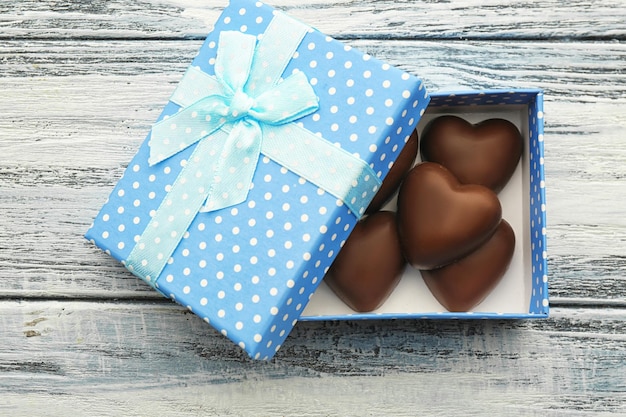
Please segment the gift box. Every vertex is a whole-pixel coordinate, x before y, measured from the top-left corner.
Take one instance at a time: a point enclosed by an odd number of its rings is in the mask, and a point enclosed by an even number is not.
[[[420,79],[353,49],[260,2],[233,0],[224,10],[148,135],[95,219],[85,236],[154,288],[194,312],[257,359],[271,359],[301,315],[332,262],[414,130],[430,99]]]
[[[543,92],[536,89],[512,90],[439,92],[431,93],[431,101],[417,128],[420,137],[427,124],[437,117],[445,115],[456,115],[474,124],[492,118],[501,118],[512,122],[520,131],[524,140],[524,151],[512,177],[498,195],[502,208],[502,218],[508,221],[514,230],[516,242],[512,261],[506,273],[497,286],[481,303],[468,312],[448,312],[432,295],[421,276],[420,271],[408,266],[396,288],[382,306],[370,313],[357,313],[348,308],[324,283],[320,286],[302,315],[301,320],[387,319],[396,318],[445,318],[449,319],[468,318],[542,318],[548,316],[549,310],[546,240],[546,215],[544,169]],[[395,211],[397,202],[392,199],[384,209]],[[419,155],[416,164],[421,160]]]

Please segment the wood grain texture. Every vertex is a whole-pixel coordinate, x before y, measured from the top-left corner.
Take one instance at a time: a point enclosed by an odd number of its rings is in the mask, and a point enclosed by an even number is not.
[[[626,36],[626,22],[624,18],[624,3],[620,0],[608,0],[597,2],[578,0],[566,2],[559,0],[502,2],[498,0],[478,2],[474,0],[448,1],[339,0],[310,0],[299,2],[291,0],[278,0],[270,3],[327,34],[344,39],[380,38],[431,39],[552,39],[623,40]],[[87,2],[27,1],[0,3],[0,24],[3,29],[1,38],[10,39],[82,38],[87,39],[153,38],[158,39],[203,38],[212,26],[227,1],[177,0],[134,1],[124,0],[92,0]]]
[[[46,297],[159,297],[110,259],[86,243],[81,237],[164,105],[201,42],[111,41],[103,51],[100,41],[44,41],[27,44],[18,41],[7,43],[0,70],[9,76],[0,80],[0,100],[13,102],[0,126],[0,180],[5,214],[0,220],[0,234],[8,243],[0,255],[0,263],[8,275],[21,277],[0,285],[0,295]],[[423,77],[429,89],[507,88],[540,87],[546,89],[546,167],[549,261],[553,301],[594,304],[605,298],[626,306],[626,264],[623,259],[626,252],[626,188],[622,182],[626,175],[626,139],[622,133],[626,127],[626,114],[621,110],[626,99],[626,76],[622,70],[626,57],[626,45],[609,43],[590,46],[585,41],[556,45],[548,42],[511,43],[504,41],[450,43],[435,41],[399,41],[361,40],[348,43]],[[44,200],[46,205],[33,212],[33,201]],[[510,62],[522,56],[527,58],[511,69]]]
[[[513,322],[483,321],[300,322],[271,362],[252,361],[190,312],[172,304],[63,302],[6,302],[0,305],[0,323],[5,330],[0,355],[0,370],[4,383],[0,385],[0,412],[36,410],[37,404],[22,406],[46,393],[46,401],[56,409],[110,415],[143,415],[146,403],[158,401],[150,407],[166,415],[192,415],[197,412],[212,415],[432,415],[448,415],[461,407],[467,414],[530,415],[584,415],[603,412],[626,413],[626,356],[623,348],[626,338],[623,314],[617,310],[555,309],[550,320]]]
[[[0,414],[15,416],[48,415],[160,415],[303,416],[422,415],[577,416],[626,414],[626,140],[626,8],[621,0],[589,1],[384,1],[276,0],[271,3],[327,33],[423,78],[428,89],[509,88],[539,87],[545,89],[545,135],[549,270],[552,311],[548,321],[364,321],[299,323],[273,361],[253,361],[196,316],[162,298],[81,237],[163,107],[226,1],[168,0],[59,1],[0,1],[0,294]]]

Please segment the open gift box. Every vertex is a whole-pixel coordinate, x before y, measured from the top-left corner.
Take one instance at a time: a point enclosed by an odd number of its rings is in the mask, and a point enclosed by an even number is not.
[[[541,93],[536,91],[518,92],[468,93],[466,98],[437,95],[426,113],[430,97],[418,78],[343,44],[259,2],[232,0],[223,12],[150,132],[86,233],[86,237],[159,292],[185,306],[245,350],[252,358],[267,359],[274,355],[298,320],[400,317],[459,317],[473,314],[447,314],[432,300],[417,274],[408,269],[397,290],[377,312],[355,315],[321,284],[328,269],[419,122],[439,112],[466,113],[473,118],[500,115],[516,123],[528,141],[522,161],[508,187],[501,194],[505,217],[513,223],[519,240],[511,269],[497,290],[477,309],[481,316],[539,317],[547,313]]]
[[[543,143],[543,94],[541,90],[523,90],[464,91],[431,93],[431,101],[417,128],[420,137],[425,127],[435,118],[445,115],[455,115],[473,124],[489,119],[496,118],[508,120],[519,129],[524,140],[524,148],[521,159],[507,184],[498,195],[502,208],[502,218],[507,220],[514,230],[516,241],[513,258],[506,273],[495,288],[479,305],[466,312],[449,312],[435,299],[417,270],[408,265],[398,285],[386,301],[375,311],[367,313],[356,313],[345,305],[324,283],[320,286],[302,315],[301,320],[379,319],[392,318],[536,318],[547,317],[549,309],[548,292],[546,238],[546,218]],[[382,209],[395,211],[397,202],[393,199]],[[416,163],[421,161],[419,154]]]

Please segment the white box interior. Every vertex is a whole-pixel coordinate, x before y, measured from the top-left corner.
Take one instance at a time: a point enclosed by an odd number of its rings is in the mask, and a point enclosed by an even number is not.
[[[520,130],[525,141],[522,157],[512,177],[498,196],[501,202],[504,219],[510,223],[515,233],[516,243],[513,258],[507,272],[494,290],[488,295],[484,301],[471,310],[472,312],[528,314],[532,287],[529,212],[529,189],[530,185],[528,105],[502,105],[491,106],[429,107],[417,126],[420,139],[423,128],[433,119],[442,115],[457,115],[472,123],[476,123],[492,118],[502,118],[514,123]],[[421,277],[420,272],[408,265],[397,287],[381,307],[369,313],[360,314],[352,310],[340,300],[324,282],[319,286],[303,313],[301,319],[356,319],[365,314],[369,316],[373,314],[380,318],[402,315],[419,315],[427,313],[447,313],[446,309],[435,299]],[[383,209],[395,211],[396,201],[395,196]],[[416,162],[421,161],[419,155]]]

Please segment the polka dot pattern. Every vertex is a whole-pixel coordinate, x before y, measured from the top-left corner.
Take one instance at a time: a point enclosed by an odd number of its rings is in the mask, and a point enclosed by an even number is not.
[[[246,201],[236,206],[197,215],[168,261],[155,286],[160,292],[187,307],[247,351],[253,358],[270,359],[281,346],[356,223],[356,216],[337,198],[262,154],[258,163]],[[427,105],[429,98],[420,80],[311,29],[307,33],[283,73],[284,77],[299,71],[305,73],[319,98],[320,110],[297,121],[298,125],[324,138],[331,144],[367,162],[376,177],[384,178]],[[149,166],[149,136],[136,154],[86,235],[122,263],[126,259],[169,191],[181,170],[188,163],[196,144],[159,163]],[[236,30],[262,38],[275,13],[268,5],[232,0],[218,20],[192,64],[213,76],[220,31]],[[164,108],[160,120],[177,112],[180,107],[171,102]]]

